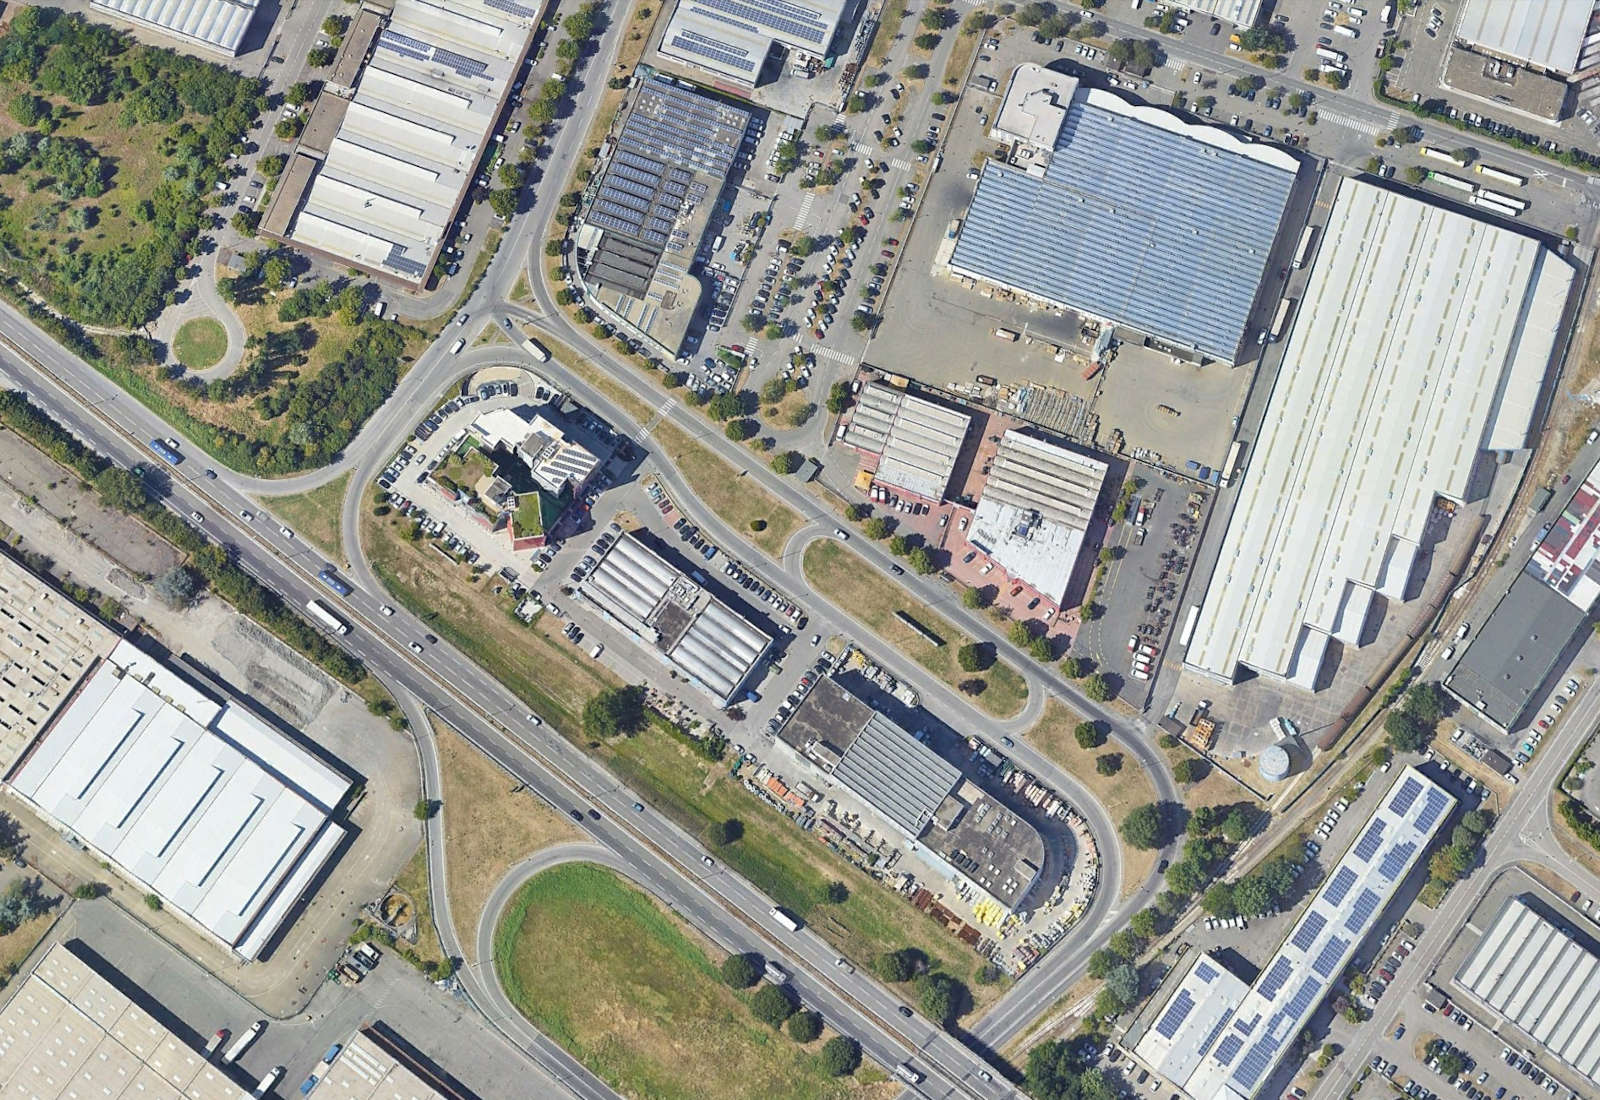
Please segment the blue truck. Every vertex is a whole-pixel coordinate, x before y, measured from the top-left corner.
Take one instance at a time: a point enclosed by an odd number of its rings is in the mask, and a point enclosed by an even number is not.
[[[168,442],[158,438],[150,441],[149,445],[151,450],[162,459],[173,466],[179,465],[183,460],[183,456],[172,446]]]
[[[347,597],[353,592],[353,587],[335,572],[331,565],[325,565],[318,573],[319,580],[341,597]]]

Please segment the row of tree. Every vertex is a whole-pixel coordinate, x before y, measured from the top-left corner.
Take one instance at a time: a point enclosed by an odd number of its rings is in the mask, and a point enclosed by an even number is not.
[[[769,983],[761,986],[748,1000],[753,1017],[775,1030],[785,1028],[792,1040],[802,1045],[813,1043],[823,1032],[823,1022],[819,1013],[801,1008],[791,991],[785,986]],[[861,1065],[860,1044],[847,1036],[838,1035],[823,1045],[817,1056],[824,1072],[834,1077],[850,1075]],[[730,955],[721,966],[722,979],[732,988],[740,990],[749,989],[762,979],[765,964],[760,956],[752,953]]]

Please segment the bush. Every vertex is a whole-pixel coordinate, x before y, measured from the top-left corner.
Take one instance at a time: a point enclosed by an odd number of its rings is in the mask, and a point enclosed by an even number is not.
[[[1118,753],[1102,754],[1096,758],[1096,771],[1100,775],[1109,777],[1118,773],[1122,766],[1122,755]]]
[[[1160,804],[1152,803],[1136,807],[1127,814],[1119,829],[1122,839],[1133,847],[1146,850],[1160,849],[1166,841],[1164,822]]]
[[[1115,688],[1105,673],[1096,673],[1083,680],[1085,693],[1090,699],[1099,702],[1105,702],[1111,700],[1116,694]]]
[[[751,997],[750,1010],[757,1020],[775,1029],[779,1027],[794,1013],[796,1006],[791,994],[783,987],[765,984]]]
[[[413,813],[414,818],[420,821],[427,821],[436,815],[438,807],[437,801],[424,798],[419,800],[414,804]]]
[[[1104,737],[1098,723],[1090,721],[1085,721],[1077,724],[1074,730],[1074,736],[1079,748],[1087,750],[1096,748],[1104,743]]]
[[[843,1035],[832,1038],[823,1045],[819,1058],[823,1070],[831,1076],[838,1077],[849,1075],[857,1069],[861,1062],[861,1053],[859,1043],[852,1038]]]
[[[790,1038],[798,1043],[805,1044],[812,1042],[819,1037],[822,1031],[822,1018],[816,1011],[805,1010],[796,1013],[788,1019],[787,1028]]]
[[[734,988],[743,989],[753,986],[762,975],[763,967],[759,957],[751,953],[733,954],[723,961],[721,968],[721,976],[725,983]]]
[[[163,909],[163,903],[161,898],[155,893],[148,893],[143,898],[144,902],[149,909],[153,911],[159,911]]]

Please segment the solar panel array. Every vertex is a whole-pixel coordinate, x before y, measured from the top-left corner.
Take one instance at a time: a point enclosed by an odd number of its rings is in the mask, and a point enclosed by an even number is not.
[[[808,3],[797,0],[679,0],[663,38],[662,50],[706,70],[753,85],[776,46],[817,55],[828,54],[844,9],[843,0],[817,0]]]
[[[1262,975],[1236,1011],[1235,1023],[1200,1061],[1185,1082],[1185,1091],[1198,1096],[1234,1094],[1253,1098],[1276,1065],[1286,1043],[1296,1036],[1360,943],[1374,928],[1382,909],[1428,845],[1453,799],[1414,769],[1407,768],[1364,830],[1359,841],[1345,854],[1274,957],[1263,965]],[[1238,1021],[1252,1016],[1267,1021],[1258,1030],[1241,1027]],[[1391,841],[1382,859],[1374,858]]]
[[[1081,90],[1068,110],[1043,177],[993,162],[986,166],[958,238],[952,262],[956,269],[1135,329],[1228,362],[1236,358],[1294,180],[1294,172],[1088,101]]]
[[[817,47],[825,46],[833,31],[833,21],[825,20],[817,9],[783,0],[695,0],[695,6],[701,10],[715,13],[715,18],[745,29],[765,30],[779,40],[787,39]]]
[[[1208,984],[1214,980],[1218,975],[1218,971],[1208,962],[1203,960],[1197,964],[1195,973],[1198,980]]]
[[[1196,1003],[1187,989],[1181,989],[1158,1021],[1155,1029],[1158,1034],[1169,1040],[1173,1038],[1176,1032],[1193,1009]]]
[[[710,60],[754,77],[759,71],[765,56],[757,56],[751,51],[736,44],[714,38],[692,30],[678,30],[670,35],[670,45],[678,51]]]
[[[523,18],[534,19],[538,17],[539,9],[519,3],[514,0],[484,0],[486,6]]]

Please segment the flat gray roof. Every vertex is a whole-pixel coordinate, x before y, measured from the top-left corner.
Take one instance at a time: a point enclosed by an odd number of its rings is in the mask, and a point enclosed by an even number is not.
[[[1508,731],[1518,725],[1543,684],[1549,679],[1561,656],[1586,617],[1583,610],[1527,572],[1519,574],[1504,597],[1477,630],[1446,680],[1447,688],[1469,708]]]
[[[878,811],[912,838],[918,837],[932,820],[941,803],[961,779],[959,771],[889,719],[875,711],[852,742],[834,772],[834,778],[874,806]]]
[[[1596,5],[1595,0],[1466,0],[1457,28],[1457,38],[1507,57],[1519,59],[1548,70],[1569,74],[1578,70]]]
[[[719,76],[753,86],[774,43],[819,57],[826,55],[845,7],[844,0],[679,0],[659,46],[661,53]]]
[[[1130,104],[1110,92],[1081,89],[1074,95],[1043,171],[990,161],[985,166],[949,263],[954,273],[1005,286],[1061,307],[1128,326],[1145,334],[1226,362],[1235,362],[1297,172],[1297,162],[1285,152],[1240,141],[1219,128],[1187,125],[1168,112]]]
[[[259,0],[90,0],[92,9],[152,27],[163,32],[229,55],[238,55],[245,36],[258,8]]]
[[[1520,1029],[1547,1051],[1595,1084],[1600,1086],[1600,960],[1592,940],[1548,919],[1519,895],[1507,898],[1495,920],[1456,974],[1456,980],[1473,996]]]

